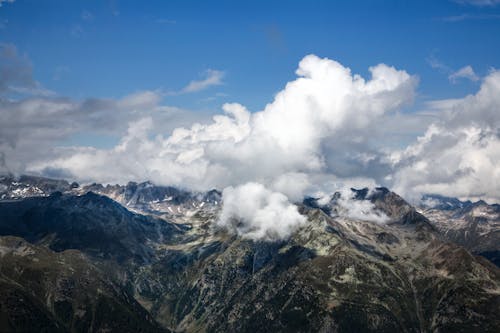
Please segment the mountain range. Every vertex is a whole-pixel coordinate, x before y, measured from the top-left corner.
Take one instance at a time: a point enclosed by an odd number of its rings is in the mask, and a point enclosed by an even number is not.
[[[0,331],[94,332],[500,332],[500,271],[499,267],[500,235],[500,206],[433,195],[425,196],[416,208],[387,188],[350,189],[354,202],[369,204],[386,219],[382,222],[367,221],[345,213],[342,194],[333,192],[327,201],[309,197],[295,204],[298,210],[308,221],[288,238],[271,241],[253,240],[233,234],[215,225],[222,207],[222,195],[220,191],[196,192],[144,182],[124,185],[80,184],[31,176],[3,176],[0,180]]]

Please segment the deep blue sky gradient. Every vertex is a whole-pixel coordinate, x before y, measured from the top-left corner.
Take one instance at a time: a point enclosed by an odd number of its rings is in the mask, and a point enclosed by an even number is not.
[[[74,98],[97,97],[121,97],[136,91],[162,89],[166,91],[179,90],[191,80],[198,79],[207,68],[226,71],[225,84],[198,93],[180,96],[166,96],[163,103],[195,110],[217,110],[223,102],[238,102],[257,112],[289,81],[295,77],[294,72],[301,58],[310,53],[337,60],[357,73],[367,76],[368,67],[382,62],[420,76],[419,95],[415,108],[426,100],[459,97],[476,91],[480,83],[462,80],[455,84],[448,80],[448,72],[430,67],[429,59],[434,57],[453,71],[470,64],[479,76],[484,76],[492,68],[500,68],[500,7],[480,7],[443,0],[424,1],[147,1],[74,1],[17,0],[13,3],[4,3],[0,9],[0,22],[4,22],[0,35],[0,42],[12,43],[32,61],[35,78],[45,87],[62,95]],[[85,12],[91,13],[91,19],[84,19]],[[228,95],[215,97],[216,92]]]

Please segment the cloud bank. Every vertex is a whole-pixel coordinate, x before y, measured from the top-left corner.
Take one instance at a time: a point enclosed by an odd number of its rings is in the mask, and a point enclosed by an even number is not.
[[[308,55],[301,60],[296,71],[297,78],[287,84],[262,111],[251,112],[239,103],[224,104],[221,112],[208,121],[193,122],[185,112],[161,105],[162,94],[154,91],[143,91],[117,99],[90,99],[76,101],[63,97],[30,95],[21,99],[0,99],[0,145],[4,169],[69,178],[85,182],[120,183],[149,180],[158,184],[173,185],[199,190],[215,188],[224,189],[224,207],[218,225],[252,239],[284,238],[305,222],[292,203],[300,200],[306,194],[318,192],[332,193],[332,184],[363,187],[368,183],[387,186],[409,199],[418,200],[423,192],[499,201],[500,149],[500,72],[493,71],[483,79],[478,93],[461,99],[429,102],[425,111],[410,113],[400,112],[404,106],[412,103],[418,82],[418,77],[384,64],[369,67],[370,77],[366,79],[334,60]],[[57,144],[77,133],[90,130],[94,133],[125,133],[111,148],[77,145],[62,146]],[[372,207],[345,201],[346,211],[351,217],[384,223],[385,217],[373,214]],[[222,73],[208,73],[206,79],[192,82],[184,89],[196,91],[221,82]],[[29,87],[33,81],[29,72],[23,77],[9,76],[0,87],[6,93],[19,84]],[[472,68],[459,70],[456,76],[474,78]],[[30,65],[15,53],[14,61],[28,70]],[[181,113],[184,126],[179,126],[172,113]],[[416,134],[425,133],[415,140]]]
[[[56,158],[31,164],[29,171],[38,173],[57,172],[85,181],[118,182],[149,179],[160,184],[170,184],[203,190],[215,187],[224,189],[224,208],[220,223],[240,234],[245,233],[251,238],[284,237],[303,221],[288,200],[299,200],[312,186],[310,178],[317,178],[317,174],[333,175],[332,164],[327,157],[331,144],[337,141],[353,145],[367,139],[372,131],[367,129],[378,119],[411,102],[414,96],[417,78],[405,72],[383,64],[369,68],[371,78],[366,80],[335,61],[310,55],[302,59],[296,72],[298,79],[288,83],[262,111],[253,113],[238,103],[223,105],[223,114],[215,115],[212,122],[207,124],[196,123],[189,128],[177,128],[168,136],[159,135],[151,137],[152,120],[149,116],[130,123],[126,134],[113,149],[99,149],[91,147],[73,147],[56,150]],[[125,99],[124,104],[139,103],[148,96],[136,96]],[[256,200],[251,211],[242,203]],[[241,218],[236,224],[232,223],[234,215]],[[265,224],[263,219],[271,217],[275,220]],[[193,83],[190,90],[204,86]],[[361,153],[360,159],[368,158]],[[243,200],[245,194],[249,199]]]
[[[107,150],[88,148],[77,148],[59,151],[58,159],[32,164],[31,171],[43,172],[47,167],[64,169],[82,180],[91,179],[103,182],[123,182],[132,179],[150,179],[158,183],[179,185],[200,189],[233,186],[255,181],[265,184],[274,184],[288,195],[298,197],[297,189],[287,189],[285,178],[287,174],[303,174],[301,182],[305,184],[310,173],[329,172],[324,150],[326,142],[345,136],[348,132],[359,133],[371,125],[374,120],[412,101],[417,81],[415,77],[383,64],[370,68],[372,76],[368,81],[357,75],[351,74],[350,70],[337,62],[310,55],[301,61],[297,70],[298,78],[287,85],[263,111],[252,113],[240,104],[224,104],[223,114],[215,115],[212,122],[207,124],[196,123],[189,128],[176,128],[170,136],[159,135],[151,138],[148,129],[153,123],[145,119],[130,123],[128,133],[115,148]],[[108,167],[111,163],[113,170]]]
[[[394,173],[391,177],[394,190],[406,196],[416,199],[423,193],[434,193],[449,196],[454,196],[465,199],[483,199],[493,202],[500,202],[500,194],[498,190],[500,186],[500,71],[493,71],[484,80],[477,94],[460,99],[436,102],[429,105],[439,110],[442,115],[442,120],[429,126],[424,135],[418,138],[416,142],[401,151],[394,152],[391,157],[393,164]]]

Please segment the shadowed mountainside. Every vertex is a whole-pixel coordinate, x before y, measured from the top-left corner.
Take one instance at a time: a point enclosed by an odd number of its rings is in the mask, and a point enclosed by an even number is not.
[[[446,241],[434,223],[397,195],[382,187],[373,191],[353,190],[353,199],[371,204],[389,219],[383,223],[360,220],[346,215],[337,192],[326,204],[309,197],[297,207],[309,222],[288,239],[271,242],[256,241],[235,236],[213,226],[220,209],[220,192],[191,193],[173,188],[157,187],[149,183],[130,183],[124,187],[92,185],[91,189],[104,195],[87,192],[83,189],[69,186],[65,194],[58,193],[15,199],[11,196],[0,203],[0,289],[5,296],[0,304],[0,324],[3,330],[23,331],[22,323],[38,323],[49,330],[72,331],[104,330],[117,331],[126,326],[135,331],[217,332],[221,331],[262,332],[421,332],[425,331],[496,332],[500,326],[500,270],[483,258],[472,255],[462,247]]]

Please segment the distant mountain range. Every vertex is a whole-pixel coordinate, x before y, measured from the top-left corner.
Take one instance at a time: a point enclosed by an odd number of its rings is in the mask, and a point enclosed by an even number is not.
[[[306,198],[296,206],[309,221],[285,240],[270,242],[244,239],[214,226],[222,206],[222,194],[216,190],[200,193],[169,187],[157,186],[148,182],[105,186],[98,184],[82,186],[64,181],[27,176],[0,178],[0,331],[71,332],[458,332],[500,332],[500,271],[499,267],[500,235],[500,206],[430,195],[424,197],[421,206],[414,207],[386,188],[351,190],[355,201],[369,203],[388,219],[383,223],[368,222],[343,214],[342,195],[334,192],[328,201]]]

